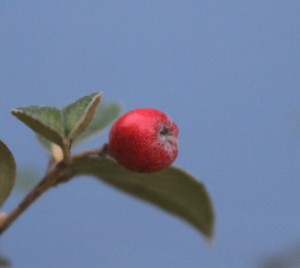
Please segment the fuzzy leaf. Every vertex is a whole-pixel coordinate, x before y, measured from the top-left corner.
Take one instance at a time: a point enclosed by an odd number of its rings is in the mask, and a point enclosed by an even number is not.
[[[12,110],[12,114],[28,126],[35,132],[49,140],[61,146],[63,145],[63,141],[65,136],[64,133],[64,124],[62,118],[61,112],[59,109],[52,107],[26,106],[28,107],[23,107]]]
[[[10,194],[15,182],[16,172],[16,165],[15,160],[13,155],[5,144],[1,141],[0,142],[0,205],[1,207]]]
[[[78,145],[84,141],[94,136],[100,132],[108,126],[120,115],[121,109],[121,105],[117,102],[112,101],[110,102],[104,102],[100,104],[98,109],[95,115],[90,123],[84,132],[79,136],[76,139],[73,145],[73,147],[77,146]],[[51,142],[39,135],[37,135],[37,138],[40,143],[49,151],[51,151]]]
[[[213,234],[214,224],[214,214],[212,204],[209,196],[203,184],[184,171],[178,168],[170,167],[158,173],[148,174],[137,173],[129,171],[121,167],[115,162],[108,159],[90,158],[75,160],[72,165],[72,169],[75,176],[90,174],[113,186],[129,194],[149,202],[183,219],[191,224],[204,234],[207,238],[211,238]]]
[[[121,105],[117,102],[105,102],[100,105],[98,110],[95,115],[95,116],[85,131],[77,138],[76,143],[77,144],[78,144],[87,139],[95,135],[111,124],[120,114],[121,110]]]
[[[13,109],[11,113],[28,126],[41,137],[42,142],[47,148],[50,141],[62,147],[67,139],[72,140],[76,139],[87,127],[93,118],[101,99],[101,93],[95,93],[82,98],[62,109],[58,109],[54,107],[48,107],[30,106]]]
[[[96,93],[86,96],[69,105],[62,109],[63,119],[64,117],[65,131],[66,137],[71,141],[76,139],[87,127],[92,120],[97,110],[99,104],[101,100],[102,93]]]

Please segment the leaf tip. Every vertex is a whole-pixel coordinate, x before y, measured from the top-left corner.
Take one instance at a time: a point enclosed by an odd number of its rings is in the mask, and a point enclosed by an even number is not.
[[[102,98],[103,94],[103,92],[98,92],[91,94],[94,95],[93,99],[94,101],[98,100],[100,102]]]
[[[95,95],[92,103],[96,104],[97,106],[101,101],[102,97],[102,93],[100,93],[102,92],[98,93]]]
[[[19,108],[15,108],[11,110],[11,114],[15,116],[20,113],[22,112]]]
[[[214,226],[211,227],[211,228],[205,235],[207,241],[209,246],[211,246],[213,244],[214,236]]]

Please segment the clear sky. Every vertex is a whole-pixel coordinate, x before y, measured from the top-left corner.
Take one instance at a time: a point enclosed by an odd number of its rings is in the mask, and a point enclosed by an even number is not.
[[[216,234],[212,245],[208,245],[200,234],[180,220],[164,213],[152,206],[136,200],[88,177],[81,178],[51,191],[25,213],[1,239],[1,253],[11,258],[15,268],[34,267],[52,268],[57,267],[89,268],[104,267],[144,268],[163,267],[205,267],[220,268],[257,267],[262,259],[294,245],[300,241],[299,187],[300,167],[300,33],[300,2],[291,0],[283,1],[168,1],[92,1],[27,1],[1,0],[0,6],[0,136],[12,150],[20,167],[28,166],[34,168],[42,175],[47,159],[45,152],[36,142],[33,133],[9,114],[12,108],[33,104],[62,106],[92,92],[104,91],[104,100],[120,100],[125,111],[137,107],[153,107],[164,110],[176,121],[180,129],[180,152],[176,165],[184,168],[205,183],[213,199],[217,214]],[[107,131],[85,144],[82,148],[99,146],[107,140]],[[6,203],[5,210],[13,207],[23,195],[18,192]]]

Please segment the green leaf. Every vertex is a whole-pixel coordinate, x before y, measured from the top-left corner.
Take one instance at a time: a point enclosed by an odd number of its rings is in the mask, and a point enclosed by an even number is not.
[[[73,140],[81,134],[92,120],[101,99],[101,93],[95,93],[82,98],[62,109],[58,109],[54,107],[48,107],[30,106],[17,108],[12,110],[12,114],[28,126],[39,135],[44,138],[63,147],[66,139]],[[49,142],[42,140],[45,146]]]
[[[209,196],[203,184],[181,169],[174,167],[170,167],[158,173],[149,174],[135,173],[127,170],[121,167],[115,162],[109,159],[91,158],[79,159],[74,161],[71,167],[75,176],[88,174],[95,176],[105,182],[129,194],[149,202],[183,219],[191,224],[204,234],[207,238],[211,238],[213,234],[214,224],[214,214],[212,204]]]
[[[52,107],[26,106],[28,107],[23,107],[12,110],[12,114],[24,123],[34,131],[40,135],[53,142],[63,147],[64,136],[65,138],[64,131],[64,123],[62,119],[61,111],[59,109]]]
[[[64,119],[65,127],[65,134],[67,138],[71,141],[75,140],[87,127],[92,120],[95,114],[99,104],[101,100],[102,93],[95,93],[88,96],[86,96],[69,105],[62,109],[62,114]]]
[[[121,111],[121,106],[118,102],[112,101],[110,102],[104,102],[100,104],[98,109],[95,115],[90,123],[84,132],[77,137],[73,145],[73,147],[78,145],[84,141],[94,136],[100,132],[108,126],[120,115]],[[37,135],[37,138],[40,143],[49,151],[51,151],[51,142],[39,135]]]
[[[104,129],[108,126],[120,115],[121,111],[121,105],[117,102],[116,102],[110,101],[112,102],[107,102],[101,103],[98,110],[95,115],[95,116],[85,131],[77,138],[76,143],[77,144],[78,144],[87,139],[95,135]]]
[[[13,155],[6,145],[0,140],[0,205],[1,207],[10,194],[15,182],[16,172],[16,165],[15,160]]]

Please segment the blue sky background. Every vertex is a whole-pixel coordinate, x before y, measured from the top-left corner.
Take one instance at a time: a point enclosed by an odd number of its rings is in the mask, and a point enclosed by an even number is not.
[[[71,267],[75,268],[88,267],[147,267],[256,267],[265,257],[295,245],[300,239],[299,189],[300,165],[300,62],[300,1],[127,1],[11,1],[0,2],[0,136],[12,150],[20,167],[35,167],[41,176],[48,160],[45,152],[36,142],[33,133],[9,114],[12,108],[32,104],[62,106],[92,92],[103,91],[105,100],[121,100],[125,111],[137,107],[156,107],[168,113],[180,126],[180,153],[175,165],[183,167],[205,183],[213,199],[217,217],[215,238],[211,246],[194,230],[180,220],[164,213],[150,205],[135,200],[89,177],[77,179],[46,194],[23,215],[1,239],[1,252],[11,258],[15,267]],[[107,131],[81,148],[99,146],[107,140]],[[13,195],[4,208],[9,210],[23,197],[19,192]]]

